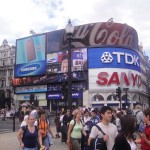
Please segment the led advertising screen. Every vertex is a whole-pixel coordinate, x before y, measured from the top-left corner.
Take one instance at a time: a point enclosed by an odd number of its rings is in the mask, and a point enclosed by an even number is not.
[[[44,75],[46,72],[46,65],[45,50],[46,52],[45,45],[45,34],[41,35],[19,39],[17,41],[16,58],[15,73],[15,77],[33,76],[38,75]]]
[[[57,50],[57,53],[60,49],[60,41],[62,34],[63,30],[58,30],[56,31],[55,31],[47,33],[47,53],[56,52]]]
[[[60,51],[62,52],[47,54],[47,74],[60,73],[64,73],[68,72],[68,51]],[[72,71],[78,71],[87,70],[87,48],[83,48],[81,49],[73,49],[72,52]]]
[[[41,92],[47,92],[47,85],[39,85],[35,86],[31,86],[17,87],[15,89],[15,94],[28,93],[41,93],[39,92],[43,93]]]
[[[109,48],[89,48],[88,51],[88,64],[89,69],[96,68],[123,68],[128,69],[135,70],[140,72],[140,57],[137,51],[132,50],[123,48],[111,48],[107,47]]]

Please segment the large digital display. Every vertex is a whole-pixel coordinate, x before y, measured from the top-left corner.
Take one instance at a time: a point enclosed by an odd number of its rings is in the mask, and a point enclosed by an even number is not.
[[[43,35],[39,35],[25,38],[17,40],[16,58],[15,73],[15,77],[33,76],[38,75],[44,75],[46,72],[46,57],[45,59],[46,52],[45,54],[46,49],[45,47],[46,41],[44,33]]]
[[[17,87],[15,89],[15,94],[28,93],[34,93],[47,92],[47,85],[38,85],[36,86],[31,86]]]
[[[72,89],[74,90],[78,90],[82,89],[86,90],[87,88],[87,82],[83,81],[79,82],[73,82],[72,85]],[[58,83],[60,84],[56,83],[58,84],[54,84],[48,85],[47,89],[48,93],[50,91],[61,91],[62,84]],[[68,83],[67,82],[65,84],[67,90],[67,88]]]
[[[107,21],[109,22],[103,22],[93,23],[77,26],[76,26],[74,30],[73,37],[75,37],[80,39],[82,40],[72,40],[71,45],[73,47],[109,47],[107,46],[116,47],[125,47],[131,49],[137,50],[139,49],[138,40],[138,36],[136,30],[130,26],[126,24],[117,23]],[[66,39],[66,36],[65,31],[64,29],[64,34],[61,34],[64,36],[62,36],[60,48],[63,49],[64,49],[67,47],[68,43]]]
[[[47,98],[48,100],[59,99],[64,99],[61,97],[63,97],[62,93],[58,92],[50,92],[52,93],[47,93]],[[82,92],[74,91],[72,92],[72,96],[73,100],[75,98],[82,98],[83,97],[83,93]]]
[[[63,73],[68,72],[68,51],[60,51],[62,52],[47,54],[47,74],[59,73]],[[73,49],[72,52],[72,71],[78,71],[87,70],[87,48],[80,48],[78,49]]]
[[[89,48],[88,51],[88,64],[89,69],[96,68],[123,68],[135,70],[140,72],[140,58],[139,53],[133,50],[122,48],[111,48],[107,47],[109,48]]]
[[[67,73],[61,73],[59,74],[48,74],[44,76],[29,77],[15,78],[12,80],[12,84],[14,87],[19,86],[34,85],[39,85],[40,83],[40,85],[44,84],[51,83],[63,82],[68,80],[68,76]],[[87,78],[87,72],[85,71],[83,72],[80,71],[76,72],[72,72],[72,79],[73,81],[77,81],[86,80]]]
[[[56,30],[58,31],[54,31],[47,33],[47,53],[55,52],[60,50],[60,38],[61,40],[63,30]]]

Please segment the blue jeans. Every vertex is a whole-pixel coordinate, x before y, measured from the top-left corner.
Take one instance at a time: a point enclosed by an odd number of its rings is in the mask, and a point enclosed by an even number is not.
[[[37,150],[36,146],[35,148],[29,148],[25,147],[21,150]]]
[[[42,138],[42,143],[48,150],[50,146],[48,136],[44,137],[46,138]]]

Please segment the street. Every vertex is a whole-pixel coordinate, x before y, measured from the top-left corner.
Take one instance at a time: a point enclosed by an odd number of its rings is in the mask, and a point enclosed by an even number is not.
[[[17,132],[10,132],[6,133],[1,133],[0,136],[0,150],[21,150],[20,146],[19,148],[19,143],[17,137]],[[50,150],[61,150],[59,149],[63,150],[67,150],[67,146],[66,144],[61,142],[61,138],[57,138],[59,139],[52,139],[54,140],[54,144],[51,146]],[[55,130],[55,126],[52,126],[51,128],[55,136],[56,133]]]

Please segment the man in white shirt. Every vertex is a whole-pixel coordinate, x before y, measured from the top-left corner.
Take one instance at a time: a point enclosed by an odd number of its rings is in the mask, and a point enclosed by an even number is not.
[[[88,145],[90,145],[91,140],[96,138],[98,135],[101,139],[103,136],[103,138],[105,142],[106,140],[107,150],[112,150],[115,140],[116,137],[118,133],[116,126],[114,124],[110,123],[112,118],[112,109],[108,106],[103,106],[100,111],[101,118],[102,118],[101,122],[97,124],[103,131],[106,135],[103,135],[101,131],[100,132],[96,126],[93,126],[88,140]]]

